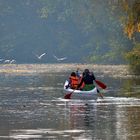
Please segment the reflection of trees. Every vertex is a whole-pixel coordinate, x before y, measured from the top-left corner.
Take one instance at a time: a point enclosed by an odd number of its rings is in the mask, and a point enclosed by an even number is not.
[[[140,79],[136,79],[132,78],[133,79],[127,79],[123,81],[122,88],[122,92],[120,93],[122,97],[122,95],[129,97],[140,97],[140,93],[139,95],[140,91]]]
[[[93,131],[91,132],[92,138],[107,139],[138,139],[140,138],[139,133],[140,128],[139,127],[140,121],[139,119],[140,115],[139,110],[140,112],[139,107],[132,107],[134,106],[127,107],[125,106],[124,108],[119,106],[116,104],[112,105],[114,104],[109,105],[108,103],[108,105],[98,106],[97,104],[96,108],[96,112],[95,110],[93,112],[93,106],[91,109],[91,106],[86,109],[88,110],[85,110],[85,126],[88,130],[89,128]],[[89,114],[93,113],[92,114],[92,115]],[[95,114],[96,113],[96,116]]]
[[[90,115],[91,113],[90,114],[91,108],[89,104],[85,104],[85,117],[84,118],[85,126],[87,126],[87,127],[91,125],[91,122],[92,118],[91,120],[92,115]],[[96,113],[95,112],[95,114],[96,114]]]
[[[128,107],[124,106],[126,107],[118,107],[116,113],[117,120],[116,125],[116,134],[118,139],[125,139],[130,140],[134,139],[136,140],[140,139],[140,134],[139,136],[140,128],[139,126],[140,122],[140,115],[139,111],[140,113],[140,109],[137,105],[137,108],[136,106],[132,106]]]
[[[96,104],[73,104],[69,106],[70,108],[70,123],[71,129],[84,129],[85,131],[85,136],[89,136],[93,138],[100,139],[108,139],[113,136],[116,132],[116,128],[115,126],[116,120],[116,115],[115,117],[116,111],[115,106],[103,105],[103,106],[99,104],[99,105],[95,103]]]

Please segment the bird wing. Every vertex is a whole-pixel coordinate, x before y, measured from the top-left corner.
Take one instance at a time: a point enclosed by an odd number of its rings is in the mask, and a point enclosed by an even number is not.
[[[40,55],[40,56],[36,54],[34,55],[39,59],[40,59],[47,53],[44,53]]]
[[[45,55],[47,54],[45,53],[41,54],[39,57],[40,59]]]
[[[53,54],[54,58],[57,58],[55,59],[59,60],[58,57],[57,57],[54,55]]]
[[[64,58],[60,58],[60,60],[64,60],[68,58],[66,57],[62,57]]]

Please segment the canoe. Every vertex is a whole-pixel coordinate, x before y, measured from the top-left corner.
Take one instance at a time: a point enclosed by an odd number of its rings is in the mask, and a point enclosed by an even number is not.
[[[66,89],[67,84],[68,86],[68,81],[66,80],[64,84],[64,93],[65,95],[64,96],[68,94],[73,93],[71,95],[71,99],[81,99],[94,100],[92,99],[96,100],[98,98],[98,94],[96,86],[94,89],[93,89],[89,91],[76,90],[69,88]]]

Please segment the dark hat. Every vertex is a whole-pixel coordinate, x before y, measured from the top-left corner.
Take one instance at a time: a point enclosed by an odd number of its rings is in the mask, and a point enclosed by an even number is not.
[[[73,72],[72,71],[71,76],[76,76],[76,74],[77,73]]]
[[[84,72],[85,73],[89,73],[89,69],[85,69]]]

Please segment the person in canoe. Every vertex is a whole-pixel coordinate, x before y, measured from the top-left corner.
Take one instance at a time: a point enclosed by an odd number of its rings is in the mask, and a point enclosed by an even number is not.
[[[83,90],[86,91],[93,90],[91,89],[95,88],[94,82],[96,79],[93,72],[90,72],[89,69],[85,69],[83,73],[82,78],[78,86],[77,85],[77,89]],[[100,93],[100,92],[97,88],[97,91],[99,94],[102,99],[103,97],[102,93]],[[84,85],[82,89],[81,88],[82,84],[83,85],[84,82]]]
[[[95,77],[93,73],[94,72],[90,72],[89,69],[85,69],[83,73],[82,78],[80,82],[77,87],[77,89],[81,89],[82,84],[84,83],[84,88],[83,86],[82,90],[87,91],[91,90],[95,87],[94,83]]]
[[[69,78],[69,83],[66,87],[66,88],[70,87],[72,89],[77,89],[77,87],[79,84],[79,78],[76,74],[75,72],[72,72]]]
[[[82,79],[82,76],[79,71],[81,69],[77,68],[76,72],[73,71],[70,76],[69,79],[69,83],[66,87],[66,88],[77,89],[78,86]],[[79,88],[79,89],[83,89],[84,85],[84,81]]]
[[[76,72],[76,76],[79,78],[81,78],[81,75],[79,71],[81,69],[77,68]]]

